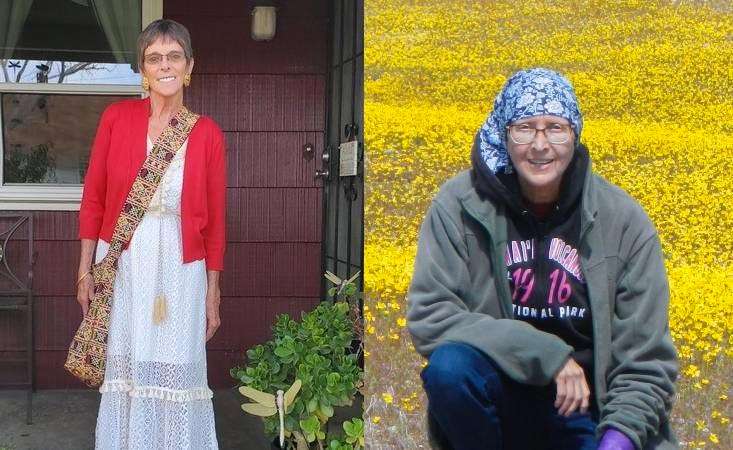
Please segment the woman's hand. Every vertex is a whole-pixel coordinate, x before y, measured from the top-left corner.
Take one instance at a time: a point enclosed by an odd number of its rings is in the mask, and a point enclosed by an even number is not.
[[[565,364],[555,377],[557,389],[557,394],[554,406],[558,409],[558,413],[567,417],[580,407],[580,412],[584,414],[588,411],[590,391],[587,383],[583,369],[573,358],[569,358]]]
[[[77,302],[81,305],[83,316],[86,316],[89,308],[90,303],[94,293],[94,281],[92,273],[89,271],[79,273],[78,277],[82,279],[77,283]]]
[[[220,290],[217,284],[212,287],[211,282],[207,288],[206,301],[206,317],[207,321],[206,332],[206,341],[208,342],[214,335],[221,324],[219,311],[220,301]]]
[[[84,316],[86,316],[92,299],[94,294],[94,279],[91,270],[93,261],[93,257],[97,241],[90,239],[81,239],[80,247],[80,260],[78,268],[77,285],[77,301],[80,305]]]

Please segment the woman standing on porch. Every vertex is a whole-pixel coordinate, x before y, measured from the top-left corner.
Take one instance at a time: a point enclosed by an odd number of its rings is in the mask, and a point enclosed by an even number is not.
[[[96,449],[218,449],[210,391],[207,381],[205,344],[219,327],[219,274],[222,269],[225,244],[225,162],[223,134],[210,118],[201,116],[171,160],[129,244],[119,257],[114,285],[104,381],[100,389],[102,395],[96,430]],[[189,32],[183,25],[171,20],[156,20],[138,36],[138,58],[144,89],[149,91],[149,98],[122,101],[111,105],[103,113],[94,142],[80,210],[81,255],[77,298],[85,315],[95,288],[90,270],[96,249],[95,261],[99,262],[108,251],[116,223],[132,185],[144,161],[155,145],[164,145],[183,107],[183,87],[189,85],[194,62]]]

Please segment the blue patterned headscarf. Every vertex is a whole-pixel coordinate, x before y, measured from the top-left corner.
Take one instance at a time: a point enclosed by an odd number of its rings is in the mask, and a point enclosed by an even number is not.
[[[569,81],[557,72],[543,68],[535,68],[520,71],[511,76],[495,99],[493,110],[479,131],[480,157],[492,173],[511,173],[512,169],[506,145],[506,126],[517,120],[540,115],[552,115],[568,119],[575,134],[575,144],[579,142],[582,126],[582,118],[573,88]]]

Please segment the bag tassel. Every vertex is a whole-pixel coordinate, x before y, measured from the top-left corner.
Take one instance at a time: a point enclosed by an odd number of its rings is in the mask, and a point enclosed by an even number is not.
[[[159,294],[155,299],[153,311],[153,320],[154,324],[158,325],[163,322],[166,318],[167,314],[167,307],[166,298],[163,294]]]

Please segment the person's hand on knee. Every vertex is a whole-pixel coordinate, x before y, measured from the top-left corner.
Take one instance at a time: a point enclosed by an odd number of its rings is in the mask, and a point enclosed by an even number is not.
[[[555,377],[557,389],[556,399],[554,405],[558,410],[558,414],[567,417],[577,410],[584,414],[588,411],[590,392],[583,369],[573,358],[569,358],[565,364]]]

